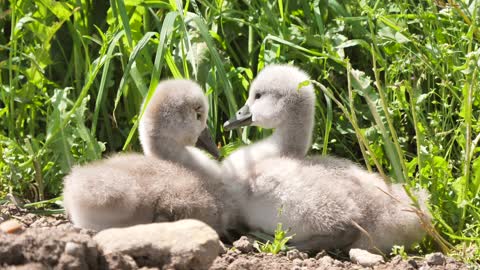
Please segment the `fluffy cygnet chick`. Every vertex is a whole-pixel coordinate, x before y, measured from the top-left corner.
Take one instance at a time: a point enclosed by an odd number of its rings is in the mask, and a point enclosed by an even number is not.
[[[268,66],[261,71],[252,83],[246,104],[233,119],[224,124],[226,128],[250,125],[276,129],[271,137],[235,151],[221,164],[225,174],[232,178],[231,193],[236,193],[247,226],[267,232],[271,232],[279,220],[292,229],[292,233],[297,233],[292,242],[300,248],[311,250],[321,249],[359,247],[374,251],[379,250],[386,251],[396,244],[402,245],[421,240],[424,232],[416,215],[403,210],[410,200],[401,187],[386,185],[378,176],[369,173],[348,161],[334,158],[312,158],[304,161],[304,156],[310,145],[313,125],[315,97],[312,86],[301,84],[310,78],[296,67],[283,65]],[[370,238],[361,233],[357,226],[361,226],[369,233],[375,247],[371,246]],[[380,189],[398,196],[402,203],[392,199]],[[278,208],[282,208],[282,216],[276,219]]]
[[[113,227],[119,227],[151,222],[176,220],[184,218],[195,218],[203,221],[210,225],[222,235],[226,229],[228,203],[224,201],[224,188],[219,175],[220,170],[218,165],[192,146],[206,126],[208,103],[201,89],[196,83],[186,80],[168,80],[160,83],[149,103],[140,125],[140,139],[146,155],[136,154],[120,154],[82,166],[76,166],[64,180],[64,202],[66,210],[75,226],[97,230]]]
[[[236,113],[235,117],[225,123],[226,130],[248,125],[270,128],[275,128],[275,132],[268,138],[240,148],[231,153],[222,163],[222,171],[228,185],[229,192],[240,202],[244,200],[249,196],[245,193],[249,188],[249,180],[254,173],[252,169],[258,162],[271,157],[288,156],[302,159],[306,154],[310,146],[314,122],[315,93],[312,85],[304,85],[299,88],[301,82],[308,81],[309,77],[306,73],[293,66],[285,65],[272,65],[264,68],[253,81],[250,88],[249,96],[244,106]]]

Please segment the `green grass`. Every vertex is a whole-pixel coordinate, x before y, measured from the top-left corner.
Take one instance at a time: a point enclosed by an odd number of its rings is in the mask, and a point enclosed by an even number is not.
[[[248,85],[260,69],[271,63],[294,63],[309,72],[318,90],[316,125],[312,153],[333,154],[357,161],[395,182],[404,182],[409,187],[426,187],[431,194],[430,203],[437,231],[454,246],[453,252],[471,260],[480,258],[478,252],[472,254],[466,251],[470,245],[478,245],[480,238],[480,155],[479,44],[478,13],[480,1],[441,0],[407,1],[343,1],[333,0],[295,1],[238,1],[206,0],[180,1],[140,0],[112,1],[70,0],[60,2],[48,0],[13,0],[0,3],[0,199],[13,192],[32,202],[47,200],[61,195],[63,177],[73,165],[97,159],[110,152],[140,150],[136,132],[142,99],[151,95],[160,78],[185,77],[198,81],[207,92],[211,109],[208,123],[218,143],[228,146],[222,153],[228,153],[241,141],[260,139],[270,133],[253,128],[244,131],[224,132],[221,125],[246,100]],[[423,243],[425,250],[439,249],[431,239]]]

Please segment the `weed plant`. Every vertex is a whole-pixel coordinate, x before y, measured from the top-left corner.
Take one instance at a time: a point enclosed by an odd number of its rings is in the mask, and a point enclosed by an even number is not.
[[[266,253],[277,254],[282,251],[285,252],[290,248],[287,245],[288,241],[292,239],[294,235],[287,236],[289,229],[283,229],[282,223],[278,223],[276,228],[274,232],[274,236],[271,240],[269,239],[263,242],[256,240],[253,245],[258,252]]]
[[[480,35],[478,15],[480,0],[436,0],[408,1],[352,0],[275,1],[253,0],[232,1],[214,0],[117,0],[103,1],[81,0],[11,0],[0,3],[0,198],[11,192],[31,202],[42,201],[60,196],[62,189],[62,178],[74,164],[82,164],[116,151],[136,151],[140,150],[136,132],[143,99],[150,96],[159,80],[166,78],[190,78],[199,82],[208,94],[210,108],[208,124],[215,138],[226,154],[240,144],[266,136],[270,132],[253,128],[225,133],[221,125],[246,101],[248,86],[259,70],[270,63],[292,63],[307,71],[318,89],[316,124],[312,153],[342,156],[360,163],[391,181],[405,183],[407,188],[424,187],[431,193],[430,204],[437,230],[465,258],[478,258],[479,249],[470,249],[480,240],[480,156],[479,43]],[[423,244],[429,250],[438,248],[430,239]]]

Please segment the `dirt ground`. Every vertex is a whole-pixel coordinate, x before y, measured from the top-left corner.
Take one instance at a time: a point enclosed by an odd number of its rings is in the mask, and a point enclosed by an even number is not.
[[[133,258],[119,254],[104,255],[98,248],[92,238],[95,232],[76,228],[61,214],[46,216],[37,215],[19,210],[13,205],[0,205],[0,222],[13,219],[18,220],[23,227],[12,233],[6,233],[0,230],[0,269],[155,269],[159,269],[144,266],[138,258]],[[404,260],[399,256],[387,259],[385,263],[378,264],[372,267],[365,267],[352,263],[346,257],[336,256],[324,252],[309,255],[299,252],[282,253],[278,255],[259,253],[252,249],[246,250],[231,248],[227,245],[222,254],[217,257],[210,269],[214,270],[267,269],[305,270],[314,269],[320,270],[327,269],[337,270],[348,269],[419,269],[423,270],[432,269],[480,269],[478,265],[467,265],[447,256],[441,255],[440,261],[436,262],[422,257],[412,257]]]

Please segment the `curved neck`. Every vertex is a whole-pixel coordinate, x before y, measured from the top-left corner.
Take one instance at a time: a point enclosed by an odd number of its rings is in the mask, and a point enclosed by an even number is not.
[[[155,156],[161,159],[170,161],[177,162],[181,161],[178,154],[185,151],[185,147],[180,145],[173,139],[160,133],[156,133],[154,134],[141,134],[140,139],[142,145],[143,151],[146,156]]]
[[[311,145],[311,141],[313,128],[313,121],[309,122],[311,121],[307,121],[300,123],[291,123],[287,126],[284,126],[276,129],[272,136],[267,140],[270,140],[279,147],[279,151],[281,155],[296,157],[304,157],[307,153]]]
[[[303,158],[307,153],[311,145],[312,135],[314,123],[314,117],[313,106],[305,106],[304,108],[298,107],[292,111],[289,118],[279,127],[275,131],[267,140],[276,145],[279,149],[281,155]]]
[[[154,156],[163,160],[167,160],[185,167],[189,169],[203,177],[212,178],[218,178],[220,175],[218,163],[210,158],[200,150],[192,146],[181,145],[171,137],[157,133],[153,136],[147,137],[141,137],[142,145],[145,156]]]

